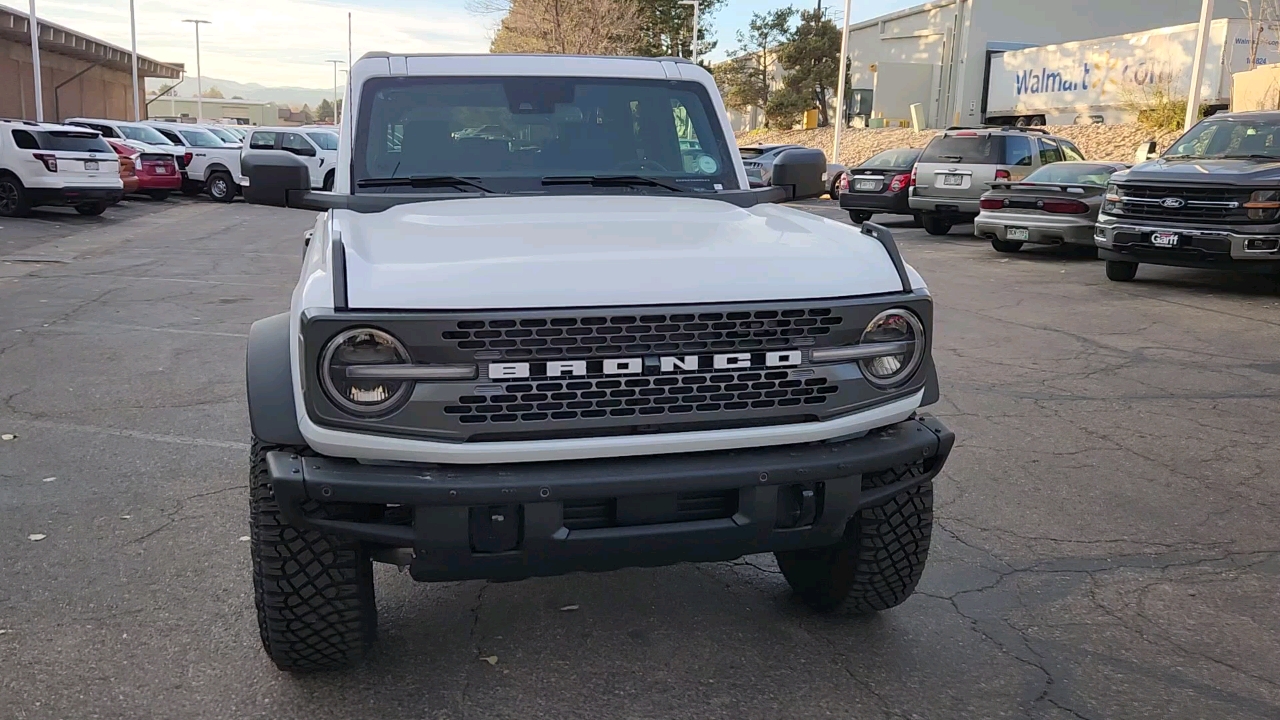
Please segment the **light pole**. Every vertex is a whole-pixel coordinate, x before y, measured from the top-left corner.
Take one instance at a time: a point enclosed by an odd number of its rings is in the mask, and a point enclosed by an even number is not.
[[[1210,26],[1213,18],[1214,0],[1203,0],[1196,49],[1194,56],[1184,130],[1189,130],[1198,120],[1204,62],[1207,50]]]
[[[333,110],[333,119],[335,126],[337,123],[337,113],[338,85],[337,77],[338,71],[338,65],[346,63],[345,61],[339,60],[329,60],[325,62],[333,64],[334,89]]]
[[[203,101],[202,78],[200,50],[200,41],[199,26],[202,24],[210,24],[210,21],[194,19],[186,19],[181,22],[194,24],[195,28],[197,72],[197,122],[203,121]]]
[[[849,23],[851,4],[850,0],[845,0],[840,53],[836,116],[832,162],[839,163],[840,143],[841,131],[845,122],[844,116],[845,108],[845,93],[847,78]]]
[[[135,4],[134,0],[130,0],[131,51],[132,55],[132,83],[133,105],[133,117],[135,123],[141,121],[140,112],[140,105],[138,81],[138,63],[136,33],[136,23]]]
[[[678,4],[692,6],[693,10],[693,38],[691,44],[691,58],[694,64],[698,64],[698,45],[699,23],[700,0],[680,0]]]
[[[38,21],[36,13],[35,0],[30,0],[29,7],[29,28],[31,40],[34,81],[35,115],[36,122],[43,122],[44,116],[42,93],[42,75],[40,62]]]
[[[340,71],[344,74],[342,85],[344,88],[348,86],[350,81],[350,69],[344,69]],[[335,125],[340,124],[341,116],[340,118],[339,108],[335,103]],[[345,97],[345,91],[341,94]],[[342,109],[345,111],[345,105]]]

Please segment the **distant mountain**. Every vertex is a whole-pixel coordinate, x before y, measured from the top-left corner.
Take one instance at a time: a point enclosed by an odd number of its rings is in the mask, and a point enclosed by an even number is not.
[[[294,87],[270,87],[255,83],[244,83],[209,77],[203,77],[202,86],[206,93],[210,88],[217,87],[227,99],[237,96],[247,100],[268,101],[283,105],[298,107],[306,104],[314,108],[324,99],[333,100],[333,89]],[[195,97],[197,84],[195,77],[189,76],[175,88],[176,94],[182,97]],[[148,92],[161,90],[167,86],[167,82],[156,78],[147,78],[146,88]]]

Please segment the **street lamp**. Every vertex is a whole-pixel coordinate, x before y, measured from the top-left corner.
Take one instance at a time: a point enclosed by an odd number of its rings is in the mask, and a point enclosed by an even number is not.
[[[350,78],[350,69],[344,69],[340,71],[345,75],[342,82],[342,87],[346,88],[349,84]],[[334,117],[335,125],[339,124],[341,119],[339,111],[339,107],[335,104],[335,113]],[[343,94],[345,97],[345,92]],[[345,112],[345,107],[343,109]]]
[[[42,75],[40,62],[38,21],[36,13],[35,0],[30,0],[29,7],[29,29],[31,38],[36,112],[36,122],[43,122],[44,116],[42,94]]]
[[[338,70],[338,65],[345,64],[345,61],[339,60],[329,60],[325,62],[333,64],[334,71],[333,75],[334,79],[333,121],[336,126],[337,123],[337,114],[338,84],[337,78]]]
[[[202,78],[200,53],[199,26],[202,24],[210,24],[210,21],[191,19],[186,19],[181,22],[194,24],[195,30],[197,65],[197,122],[203,121],[203,101]]]
[[[841,129],[845,123],[844,115],[845,111],[845,93],[847,78],[847,72],[849,25],[851,6],[850,0],[845,0],[840,53],[836,117],[832,162],[839,163]]]
[[[679,0],[678,4],[683,5],[690,5],[693,9],[693,36],[691,52],[691,58],[694,64],[698,64],[698,44],[699,22],[698,18],[700,9],[700,0]]]
[[[1188,130],[1198,121],[1204,63],[1207,50],[1209,30],[1213,17],[1214,0],[1203,0],[1198,32],[1197,43],[1193,63],[1184,130]]]
[[[133,108],[134,122],[140,122],[140,105],[138,81],[138,64],[136,30],[136,23],[135,4],[134,0],[130,0],[131,51],[132,57],[132,80]]]

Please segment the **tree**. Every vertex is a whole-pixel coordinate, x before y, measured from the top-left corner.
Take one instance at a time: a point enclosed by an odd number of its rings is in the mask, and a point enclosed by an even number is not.
[[[224,99],[224,95],[220,89],[215,85],[204,91],[202,97],[208,99]]]
[[[1245,15],[1248,20],[1250,29],[1248,63],[1248,69],[1255,69],[1258,65],[1258,57],[1259,49],[1264,41],[1264,35],[1270,34],[1273,41],[1280,30],[1280,0],[1240,0],[1245,6]]]
[[[778,51],[778,59],[785,71],[782,91],[776,92],[766,110],[769,116],[782,120],[789,119],[793,121],[805,112],[812,109],[818,109],[820,127],[829,125],[828,94],[837,84],[839,72],[840,30],[820,5],[815,10],[800,11],[801,22],[790,34],[786,42]]]
[[[313,122],[313,114],[308,104],[304,104],[300,112],[303,124],[309,124]]]
[[[640,25],[634,50],[635,54],[646,56],[675,56],[690,57],[693,44],[692,35],[692,6],[680,5],[679,0],[635,0],[640,21]],[[715,49],[717,43],[712,38],[711,16],[726,0],[702,0],[699,7],[698,57],[702,58]]]
[[[336,108],[337,112],[337,116],[335,119],[335,123],[340,122],[343,116],[343,108],[344,100],[340,98],[337,101]]]
[[[334,105],[327,99],[323,99],[316,109],[316,117],[319,122],[332,122],[334,119]]]
[[[641,24],[634,0],[471,0],[467,7],[473,12],[485,14],[504,14],[495,32],[490,48],[492,52],[606,55],[630,54]]]
[[[715,67],[716,78],[728,106],[740,110],[755,107],[766,111],[765,127],[769,125],[768,111],[777,60],[776,49],[787,37],[790,24],[796,10],[789,7],[762,13],[753,13],[746,32],[739,31],[737,35],[739,46],[736,57]]]

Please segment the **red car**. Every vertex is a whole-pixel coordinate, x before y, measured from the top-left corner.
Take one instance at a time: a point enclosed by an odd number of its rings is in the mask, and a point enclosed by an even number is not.
[[[174,157],[170,154],[152,153],[144,153],[117,140],[107,140],[119,156],[133,158],[135,166],[134,170],[138,183],[137,190],[126,189],[126,194],[133,192],[144,194],[155,200],[164,200],[174,191],[179,190],[183,182]]]

